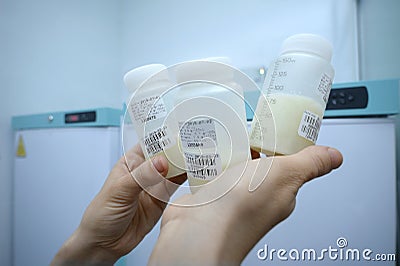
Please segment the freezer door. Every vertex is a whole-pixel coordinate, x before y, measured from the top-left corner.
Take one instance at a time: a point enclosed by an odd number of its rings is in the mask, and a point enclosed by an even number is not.
[[[16,151],[21,136],[26,154],[25,158],[16,156],[14,174],[13,255],[14,265],[18,266],[33,265],[48,265],[62,244],[78,226],[85,208],[100,189],[112,166],[118,159],[120,152],[119,129],[115,127],[95,127],[91,128],[40,129],[16,131]]]
[[[312,181],[301,188],[297,197],[296,208],[290,217],[274,228],[256,244],[245,260],[243,265],[302,265],[309,263],[316,265],[366,265],[370,262],[386,259],[390,261],[379,261],[379,265],[395,265],[394,261],[388,257],[396,253],[396,182],[395,129],[394,120],[387,118],[380,119],[336,119],[324,120],[318,140],[318,144],[336,147],[343,153],[344,163],[339,169],[323,177]]]

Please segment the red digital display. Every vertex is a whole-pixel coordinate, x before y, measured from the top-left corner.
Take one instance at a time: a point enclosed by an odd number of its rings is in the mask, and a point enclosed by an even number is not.
[[[94,111],[88,111],[90,112],[73,113],[65,114],[65,123],[82,123],[95,122],[96,120],[96,112]]]
[[[69,115],[67,119],[68,121],[69,122],[77,122],[79,119],[79,115]]]

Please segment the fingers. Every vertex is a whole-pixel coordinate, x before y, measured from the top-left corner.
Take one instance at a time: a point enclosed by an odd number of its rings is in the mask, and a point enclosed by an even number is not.
[[[98,196],[109,204],[111,201],[113,206],[130,206],[139,200],[138,199],[143,190],[149,190],[149,187],[155,184],[163,182],[164,178],[168,171],[168,165],[165,158],[161,157],[156,157],[152,160],[147,160],[134,169],[131,173],[127,172],[121,176],[120,165],[118,165],[112,170],[101,191]]]
[[[186,177],[185,175],[181,175],[173,178],[170,180],[165,178],[168,172],[168,167],[169,167],[167,159],[163,156],[158,156],[150,160],[145,161],[142,165],[132,171],[131,174],[133,178],[142,190],[146,191],[149,195],[158,200],[162,202],[168,202],[170,198],[180,185],[185,181]]]
[[[133,148],[126,152],[117,165],[113,169],[108,178],[105,187],[108,191],[113,190],[114,192],[119,191],[120,196],[126,197],[127,201],[133,200],[144,190],[156,199],[167,202],[171,196],[176,190],[186,179],[186,175],[177,176],[168,180],[164,178],[168,172],[169,165],[167,159],[163,156],[158,156],[154,157],[150,160],[145,159],[140,145],[136,144]]]
[[[145,157],[142,150],[141,146],[138,144],[137,143],[134,147],[127,151],[121,159],[127,166],[129,171],[131,171],[137,167],[145,161]]]
[[[168,172],[168,163],[165,157],[161,156],[157,156],[149,160],[146,161],[132,171],[131,174],[135,181],[144,189],[154,185],[161,182],[165,180],[164,176],[165,177]]]
[[[145,160],[143,153],[139,144],[138,144],[126,152],[124,154],[119,160],[113,168],[106,182],[113,182],[123,176],[129,175],[129,173],[143,163]]]

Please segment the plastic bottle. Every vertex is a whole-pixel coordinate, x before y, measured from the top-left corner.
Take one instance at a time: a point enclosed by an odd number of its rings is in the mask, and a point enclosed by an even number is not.
[[[146,159],[162,154],[166,156],[169,162],[169,170],[166,177],[169,178],[185,173],[183,157],[179,149],[177,136],[179,128],[174,119],[165,120],[173,107],[174,101],[174,96],[170,93],[166,93],[172,84],[167,70],[165,66],[160,64],[152,64],[139,67],[134,69],[125,74],[124,79],[125,84],[132,96],[128,105],[128,111],[130,116]]]
[[[249,148],[245,107],[243,99],[243,89],[234,82],[234,71],[232,67],[224,63],[230,61],[226,58],[210,58],[183,63],[176,68],[176,76],[177,84],[180,84],[175,102],[176,117],[180,127],[180,143],[185,162],[189,184],[192,192],[197,191],[198,187],[209,182],[218,176],[228,167],[249,159]]]
[[[261,95],[258,102],[251,128],[250,139],[251,148],[269,155],[285,155],[295,153],[307,146],[315,144],[317,139],[323,115],[329,95],[334,74],[334,70],[330,62],[332,54],[332,46],[328,41],[318,35],[308,34],[298,34],[287,38],[283,43],[280,56],[272,62],[268,69]]]

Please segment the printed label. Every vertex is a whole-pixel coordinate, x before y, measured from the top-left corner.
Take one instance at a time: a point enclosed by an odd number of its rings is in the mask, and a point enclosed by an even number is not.
[[[298,130],[298,135],[304,138],[313,142],[314,143],[316,142],[321,124],[321,120],[318,115],[306,110],[303,114]]]
[[[222,163],[219,154],[196,154],[185,152],[184,154],[185,158],[185,162],[187,170],[188,175],[195,178],[203,180],[209,181],[213,179],[222,173]]]
[[[215,121],[209,118],[205,119],[195,119],[190,121],[184,122],[179,122],[181,143],[184,149],[191,148],[212,148],[217,146],[217,139],[215,125]]]
[[[327,104],[329,96],[330,90],[331,90],[332,80],[328,75],[324,73],[322,76],[318,86],[317,90],[321,95],[325,103],[326,104]]]
[[[148,154],[151,157],[162,151],[167,148],[172,147],[175,143],[168,135],[167,125],[157,129],[145,135],[144,140],[145,147]]]
[[[163,100],[157,95],[153,95],[155,96],[150,96],[142,99],[138,101],[134,102],[130,105],[131,111],[133,115],[135,120],[144,123],[155,120],[163,118],[167,116],[167,112],[166,107]]]

